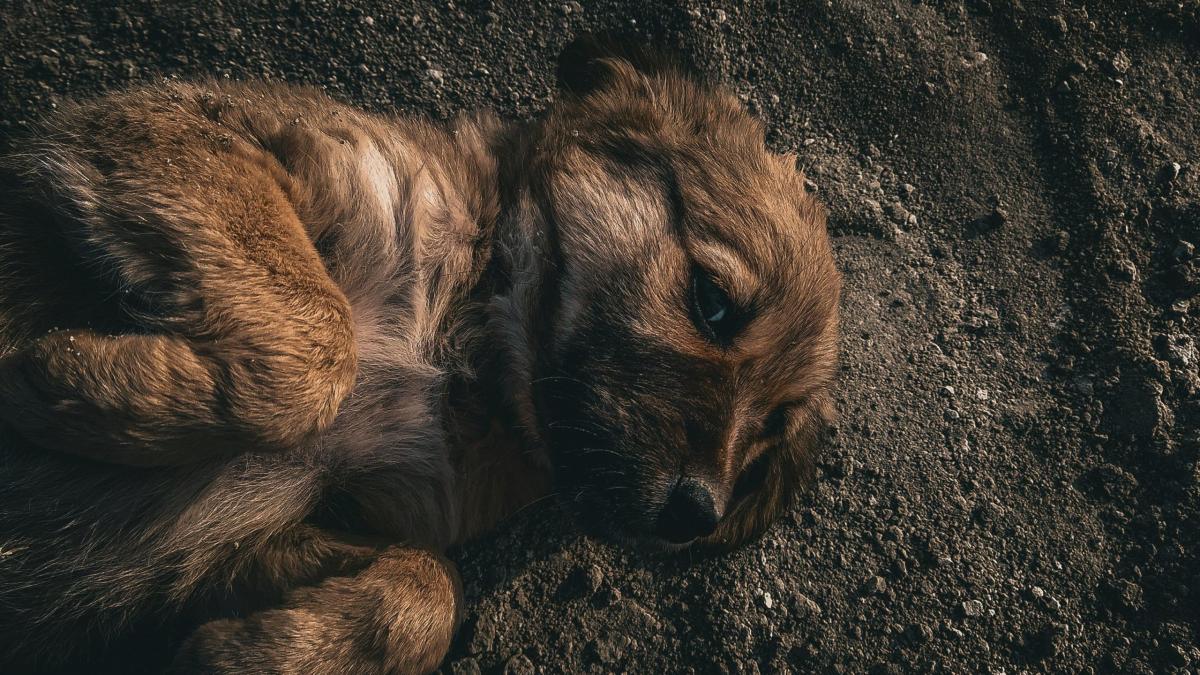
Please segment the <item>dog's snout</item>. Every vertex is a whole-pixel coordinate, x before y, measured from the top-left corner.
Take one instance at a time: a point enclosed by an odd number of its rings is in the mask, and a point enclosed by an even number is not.
[[[657,534],[664,539],[673,543],[685,543],[714,533],[722,515],[712,490],[698,479],[685,476],[678,481],[671,491],[658,519]]]

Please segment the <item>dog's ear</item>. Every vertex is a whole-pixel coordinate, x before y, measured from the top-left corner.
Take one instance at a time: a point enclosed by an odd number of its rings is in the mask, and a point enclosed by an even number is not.
[[[620,79],[634,76],[638,73],[652,75],[667,71],[682,71],[678,60],[648,47],[638,38],[630,35],[613,33],[599,34],[583,34],[568,44],[560,54],[557,65],[557,78],[559,87],[563,92],[579,97],[583,97]]]

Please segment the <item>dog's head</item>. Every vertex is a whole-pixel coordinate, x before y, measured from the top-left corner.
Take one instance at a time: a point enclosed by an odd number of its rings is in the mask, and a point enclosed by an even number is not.
[[[596,534],[672,546],[697,540],[731,545],[761,532],[783,508],[807,471],[814,445],[833,414],[829,390],[836,366],[836,335],[840,277],[834,265],[822,208],[808,193],[793,158],[767,150],[762,126],[727,92],[692,80],[676,67],[631,50],[584,41],[568,48],[560,63],[561,99],[537,126],[529,142],[530,161],[516,216],[524,241],[511,256],[513,287],[498,303],[514,365],[512,385],[526,425],[534,428],[553,466],[557,493],[586,529]]]

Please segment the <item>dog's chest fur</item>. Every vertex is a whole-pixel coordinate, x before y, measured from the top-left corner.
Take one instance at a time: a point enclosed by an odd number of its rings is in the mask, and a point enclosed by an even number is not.
[[[476,528],[464,522],[460,473],[454,455],[474,454],[474,448],[448,448],[444,416],[446,389],[452,379],[471,377],[471,358],[483,336],[483,305],[471,293],[479,283],[490,255],[491,227],[497,216],[495,165],[489,147],[500,128],[490,117],[464,120],[447,132],[423,123],[372,118],[348,109],[331,111],[309,110],[287,123],[288,112],[276,117],[285,123],[257,129],[252,118],[245,128],[287,171],[280,178],[334,279],[345,293],[353,308],[359,368],[356,384],[343,403],[333,427],[315,444],[313,458],[321,464],[329,493],[352,503],[358,520],[398,538],[445,545]]]
[[[545,468],[530,458],[501,398],[495,359],[500,347],[487,329],[488,270],[499,212],[497,148],[509,130],[489,115],[461,119],[447,130],[417,121],[373,118],[349,109],[316,111],[266,131],[263,144],[288,172],[281,178],[335,281],[345,292],[354,312],[359,371],[354,389],[343,402],[337,419],[315,448],[332,491],[353,501],[367,526],[405,540],[444,545],[474,535],[548,490]]]

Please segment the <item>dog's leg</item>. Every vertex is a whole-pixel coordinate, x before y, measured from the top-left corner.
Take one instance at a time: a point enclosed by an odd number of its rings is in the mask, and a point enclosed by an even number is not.
[[[462,593],[456,570],[448,560],[427,550],[393,547],[385,550],[368,566],[354,576],[331,577],[315,586],[298,588],[288,593],[281,607],[260,611],[245,618],[216,620],[201,626],[184,644],[176,658],[173,669],[182,673],[289,673],[324,674],[423,673],[433,671],[443,659],[462,616]]]
[[[76,286],[112,284],[115,294],[130,298],[127,320],[135,325],[116,336],[84,329],[60,330],[33,338],[0,358],[0,419],[36,445],[106,461],[139,465],[175,464],[228,452],[290,449],[329,425],[354,378],[356,366],[349,302],[328,275],[284,188],[287,181],[268,155],[187,106],[157,94],[144,92],[111,98],[77,110],[27,153],[5,160],[21,178],[9,198],[30,206],[22,211],[30,220],[5,225],[25,231],[58,231],[64,260],[83,260]],[[210,143],[218,135],[228,142]]]

